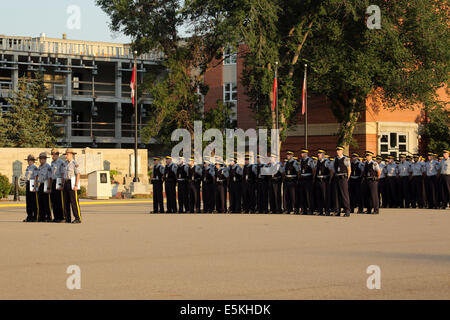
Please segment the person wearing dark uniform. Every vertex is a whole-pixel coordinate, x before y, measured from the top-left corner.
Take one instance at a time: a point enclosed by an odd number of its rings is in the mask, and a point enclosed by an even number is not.
[[[75,152],[70,148],[65,151],[66,161],[64,167],[64,213],[66,223],[71,223],[71,210],[74,217],[73,223],[81,223],[81,214],[78,196],[78,192],[80,179],[80,172],[79,165],[74,159]]]
[[[38,195],[35,188],[31,189],[30,184],[35,184],[35,178],[38,173],[38,169],[35,164],[34,164],[36,160],[34,156],[30,154],[25,160],[27,161],[28,165],[25,172],[26,190],[26,209],[27,217],[23,222],[35,222],[37,219],[37,207]]]
[[[52,159],[51,166],[51,176],[52,184],[50,196],[54,218],[53,222],[59,223],[64,221],[64,201],[63,188],[62,181],[64,177],[64,162],[59,156],[59,151],[56,149],[52,149],[51,152]]]
[[[153,160],[154,162],[151,182],[153,186],[153,213],[164,213],[163,188],[164,167],[160,163],[160,157],[154,157]]]
[[[340,213],[340,207],[337,189],[336,186],[336,177],[334,174],[334,166],[335,160],[333,157],[329,157],[330,182],[329,187],[329,193],[328,202],[330,210],[330,212],[334,212],[337,216],[338,210]]]
[[[335,184],[338,196],[338,202],[345,212],[344,216],[349,218],[350,214],[350,203],[348,189],[348,180],[351,174],[351,168],[350,161],[347,157],[343,155],[344,148],[341,146],[336,147],[336,157],[334,160],[334,168]],[[338,211],[337,215],[340,216],[340,209],[338,206]]]
[[[268,184],[269,178],[265,171],[266,166],[263,162],[262,156],[258,155],[257,158],[257,163],[256,167],[257,171],[257,209],[258,213],[263,214],[268,213],[268,188],[269,188]]]
[[[203,169],[201,165],[197,164],[198,165],[194,165],[194,185],[196,193],[196,201],[195,205],[196,211],[197,213],[201,213],[201,186],[203,175]]]
[[[176,191],[177,171],[178,170],[177,165],[172,162],[172,157],[166,155],[166,165],[164,169],[164,177],[165,189],[167,204],[166,202],[167,208],[166,213],[177,213]]]
[[[230,202],[230,206],[229,211],[232,213],[241,213],[242,190],[241,192],[242,178],[242,172],[243,174],[242,168],[236,163],[237,159],[233,158],[230,163],[228,171],[229,171],[229,186]]]
[[[443,158],[440,163],[441,188],[442,200],[441,206],[442,210],[447,208],[449,204],[450,186],[450,165],[449,150],[444,150],[443,153]]]
[[[325,157],[325,150],[320,148],[317,152],[318,157],[315,174],[314,190],[316,209],[319,215],[323,215],[324,214],[328,216],[330,215],[330,210],[327,199],[328,199],[330,173],[328,161]]]
[[[349,182],[350,205],[351,209],[351,213],[354,213],[354,209],[358,207],[358,214],[363,213],[364,203],[363,197],[363,193],[362,176],[364,168],[364,164],[359,160],[359,156],[357,153],[353,153],[351,159],[351,174]]]
[[[197,190],[195,184],[195,171],[196,169],[194,165],[194,160],[192,157],[184,168],[186,172],[186,182],[187,188],[186,186],[187,200],[187,211],[190,213],[195,213],[196,203],[197,205]]]
[[[386,183],[387,204],[389,208],[393,208],[397,207],[397,201],[396,197],[397,193],[397,189],[396,182],[398,174],[398,166],[395,162],[394,160],[394,156],[390,155],[389,157],[388,155],[388,162],[386,166],[384,168],[386,179],[385,183]]]
[[[399,193],[400,208],[410,208],[412,200],[410,196],[409,187],[411,183],[412,177],[412,172],[411,163],[406,160],[406,154],[400,154],[400,163],[398,164],[399,180],[400,184]]]
[[[385,162],[381,156],[377,156],[376,159],[377,162],[381,171],[380,177],[378,183],[378,194],[380,202],[380,207],[387,208],[386,199],[385,175],[385,171],[384,169],[386,165]]]
[[[187,213],[189,210],[188,192],[187,173],[187,165],[184,164],[184,160],[182,157],[177,167],[177,174],[176,172],[178,191],[178,212],[181,213]]]
[[[426,174],[425,181],[425,185],[427,201],[427,205],[429,209],[433,209],[437,208],[436,185],[437,187],[437,176],[439,169],[439,163],[434,158],[434,154],[429,152],[428,156],[428,160],[425,164]]]
[[[209,161],[205,159],[204,162],[202,181],[203,213],[213,213],[215,205],[215,187],[214,183],[215,177],[215,169]]]
[[[373,214],[379,214],[379,209],[378,186],[378,180],[381,174],[381,171],[377,162],[373,158],[374,153],[370,151],[366,151],[366,160],[365,165],[363,171],[363,176],[366,193],[367,201],[368,199],[367,206],[367,214],[371,214],[373,208]]]
[[[313,161],[313,159],[308,156],[308,149],[301,149],[301,157],[299,161],[300,174],[299,177],[298,191],[300,196],[299,199],[300,202],[298,206],[301,211],[301,214],[306,215],[306,214],[311,215],[313,214],[312,209],[312,200],[313,182],[313,178],[315,174],[315,167]]]
[[[271,173],[269,184],[269,194],[270,212],[274,214],[278,214],[282,212],[282,201],[281,188],[282,180],[281,163],[277,162],[275,157],[272,157],[272,161],[268,166]]]
[[[256,207],[256,180],[257,170],[255,164],[250,164],[250,156],[246,154],[245,159],[245,163],[243,167],[242,173],[242,201],[243,211],[246,213],[255,213]]]
[[[297,204],[296,203],[297,198],[296,195],[297,184],[297,180],[299,169],[297,162],[293,158],[294,153],[291,151],[287,151],[287,160],[284,166],[281,170],[283,177],[283,191],[285,195],[285,200],[286,204],[284,209],[287,214],[289,214],[293,211],[296,213]]]
[[[51,222],[51,203],[50,199],[51,185],[51,166],[47,162],[48,155],[44,152],[39,155],[40,166],[39,166],[37,174],[36,179],[38,183],[36,191],[38,192],[38,199],[37,206],[38,210],[37,219],[38,222]]]
[[[225,205],[226,197],[225,187],[227,180],[229,176],[229,167],[222,167],[220,160],[215,163],[214,175],[215,189],[215,207],[217,213],[226,213]]]
[[[414,162],[411,164],[412,174],[412,183],[411,181],[412,189],[412,193],[411,197],[412,201],[412,208],[424,208],[424,175],[426,170],[424,162],[420,158],[418,154],[413,155]]]

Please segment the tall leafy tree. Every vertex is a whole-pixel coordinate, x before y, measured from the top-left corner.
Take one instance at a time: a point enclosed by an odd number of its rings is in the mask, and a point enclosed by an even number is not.
[[[53,111],[48,106],[47,94],[42,75],[38,74],[34,82],[24,78],[20,79],[18,88],[7,101],[11,106],[8,112],[2,115],[0,119],[1,125],[3,129],[0,133],[1,138],[0,142],[3,147],[50,147],[55,145],[58,137],[58,132],[55,123],[58,120]]]

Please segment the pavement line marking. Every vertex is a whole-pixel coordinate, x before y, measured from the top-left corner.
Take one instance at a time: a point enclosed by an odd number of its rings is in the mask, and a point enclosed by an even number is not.
[[[89,202],[81,202],[80,205],[88,205],[107,204],[145,204],[152,203],[154,202],[150,200],[148,201],[109,201]],[[26,204],[0,204],[0,208],[4,208],[21,207],[26,207]]]

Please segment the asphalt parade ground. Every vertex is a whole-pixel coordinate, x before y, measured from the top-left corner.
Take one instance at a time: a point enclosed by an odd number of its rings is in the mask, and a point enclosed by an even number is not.
[[[382,209],[380,215],[353,214],[350,218],[341,217],[244,214],[148,214],[152,207],[150,201],[81,201],[82,224],[22,223],[25,217],[24,208],[12,203],[0,203],[0,299],[428,299],[450,299],[450,210],[398,209]],[[69,276],[67,268],[72,265],[80,266],[81,290],[68,290],[66,283]],[[367,280],[373,273],[367,273],[368,266],[379,266],[380,289],[368,289]]]

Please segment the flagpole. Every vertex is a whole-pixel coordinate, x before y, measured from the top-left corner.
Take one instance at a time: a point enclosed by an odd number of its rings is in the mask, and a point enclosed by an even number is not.
[[[305,84],[304,82],[305,90],[305,110],[304,125],[304,129],[305,145],[306,150],[308,147],[308,116],[307,97],[307,64],[305,64]]]
[[[134,51],[134,65],[133,72],[135,72],[135,95],[134,99],[135,123],[135,175],[134,182],[138,182],[138,124],[137,107],[138,103],[137,99],[138,81],[137,73],[138,75],[137,68],[137,51]]]
[[[279,129],[279,124],[278,107],[278,60],[276,63],[275,72],[275,76],[277,80],[276,95],[276,97],[274,97],[276,100],[276,129]]]

